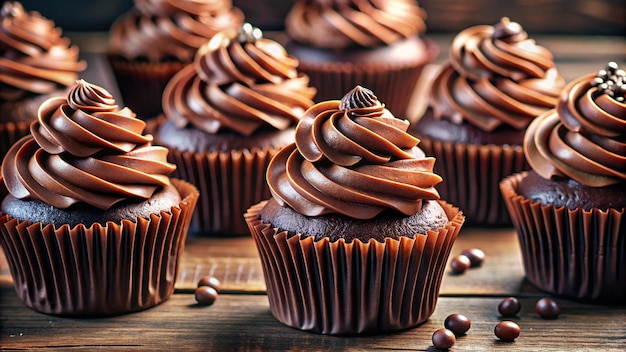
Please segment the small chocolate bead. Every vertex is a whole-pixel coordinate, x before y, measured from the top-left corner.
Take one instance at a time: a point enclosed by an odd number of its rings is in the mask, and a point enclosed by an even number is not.
[[[496,325],[494,329],[494,333],[500,340],[508,342],[514,341],[520,334],[521,330],[520,326],[516,323],[512,321],[501,321]]]
[[[212,287],[214,289],[219,293],[221,290],[221,282],[216,278],[212,276],[203,276],[199,281],[197,287],[206,286]]]
[[[521,309],[521,304],[517,298],[513,297],[508,297],[504,299],[499,303],[498,308],[499,313],[503,316],[514,316],[518,314]]]
[[[195,291],[195,298],[198,304],[203,305],[209,305],[213,304],[216,300],[218,296],[218,292],[214,288],[207,286],[200,286]]]
[[[453,257],[450,263],[451,269],[454,273],[459,274],[464,272],[468,269],[470,268],[471,264],[470,259],[464,255],[458,255],[454,257]]]
[[[444,322],[444,327],[449,330],[453,332],[457,336],[463,335],[471,328],[471,323],[470,319],[465,316],[461,314],[455,314],[457,313],[449,315]]]
[[[485,253],[481,250],[477,248],[471,248],[463,250],[461,254],[464,255],[469,258],[471,263],[471,267],[478,267],[482,265],[485,259]]]
[[[456,338],[453,332],[444,328],[440,328],[442,329],[437,330],[433,333],[432,338],[433,346],[438,349],[443,350],[447,350],[451,348],[456,342]]]
[[[592,82],[592,86],[598,86],[602,84],[603,82],[604,84],[604,79],[600,77],[595,77],[593,81]]]
[[[545,297],[537,301],[535,308],[536,312],[544,319],[556,319],[560,313],[560,309],[557,303],[553,299]]]

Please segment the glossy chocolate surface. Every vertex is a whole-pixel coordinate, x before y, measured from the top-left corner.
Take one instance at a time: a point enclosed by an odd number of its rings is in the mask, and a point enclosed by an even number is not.
[[[626,103],[620,101],[596,83],[597,74],[589,74],[570,82],[561,95],[556,108],[536,118],[529,127],[525,136],[524,151],[527,159],[533,170],[546,179],[571,179],[582,185],[593,187],[603,187],[621,184],[622,190],[626,181]]]
[[[428,157],[417,146],[419,140],[407,133],[409,122],[395,117],[368,89],[358,86],[341,99],[318,103],[306,111],[296,129],[296,143],[282,149],[270,162],[267,175],[268,183],[274,197],[279,203],[290,207],[300,214],[311,216],[336,213],[359,219],[372,219],[385,210],[391,210],[407,215],[413,215],[421,209],[424,201],[440,198],[434,186],[441,182],[441,177],[433,173],[434,158]]]
[[[172,60],[187,62],[192,60],[196,50],[218,32],[230,28],[238,28],[243,22],[244,16],[240,9],[233,7],[231,0],[201,0],[187,1],[165,0],[135,0],[135,7],[119,18],[114,22],[110,30],[110,52],[130,60],[143,60],[153,62]]]
[[[44,17],[36,11],[26,11],[19,2],[7,2],[2,5],[0,12],[0,74],[0,101],[14,101],[29,95],[43,95],[53,93],[73,85],[79,73],[86,68],[86,62],[79,60],[79,49],[71,44],[68,38],[63,36],[62,30],[55,26],[54,22]]]
[[[285,18],[286,31],[289,36],[300,43],[319,48],[326,48],[371,47],[389,45],[404,39],[417,36],[425,32],[426,28],[425,19],[427,14],[414,0],[388,0],[383,2],[367,0],[363,1],[351,0],[333,0],[329,1],[311,0],[298,0]]]
[[[283,130],[295,125],[304,111],[313,104],[312,98],[316,91],[308,85],[308,77],[297,72],[298,60],[288,54],[282,45],[272,40],[263,38],[251,25],[246,24],[239,31],[227,30],[217,34],[197,51],[194,62],[182,70],[171,79],[163,94],[163,110],[165,116],[180,128],[190,125],[208,133],[217,133],[225,130],[248,136],[263,128]]]
[[[534,117],[554,107],[558,96],[564,84],[564,79],[557,73],[552,54],[545,48],[538,45],[530,38],[520,25],[505,18],[493,26],[483,25],[470,27],[457,34],[451,46],[449,61],[442,66],[433,83],[429,105],[433,109],[435,118],[448,120],[457,124],[467,122],[487,132],[490,132],[505,124],[519,130],[525,129]]]
[[[134,113],[128,108],[119,109],[110,93],[98,86],[79,80],[66,97],[51,98],[41,105],[36,121],[31,124],[31,136],[26,136],[12,146],[5,157],[2,166],[2,176],[11,195],[18,199],[35,199],[56,207],[64,209],[78,203],[83,203],[105,210],[127,199],[149,199],[158,188],[170,185],[169,175],[176,167],[167,162],[167,148],[152,145],[152,136],[142,134],[146,123],[136,118]]]

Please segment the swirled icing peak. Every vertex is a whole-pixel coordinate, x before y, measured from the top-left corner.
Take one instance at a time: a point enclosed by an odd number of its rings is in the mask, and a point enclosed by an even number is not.
[[[283,46],[275,41],[262,37],[260,30],[248,24],[238,31],[233,29],[220,32],[198,50],[194,62],[175,75],[168,84],[164,92],[162,105],[164,113],[177,127],[182,128],[189,124],[208,133],[217,133],[224,130],[237,132],[242,135],[250,135],[259,129],[274,129],[283,130],[296,124],[301,114],[314,103],[312,99],[316,91],[309,85],[309,77],[297,71],[298,61],[287,53]]]
[[[337,213],[359,219],[370,219],[388,209],[407,215],[413,215],[421,209],[424,200],[434,200],[440,198],[434,186],[442,181],[441,177],[433,173],[435,159],[424,155],[423,151],[417,147],[419,140],[407,133],[409,122],[396,118],[376,97],[370,90],[357,86],[341,100],[332,100],[318,103],[307,110],[296,128],[296,142],[282,149],[270,162],[267,173],[267,180],[273,196],[279,204],[290,207],[301,214],[309,216]]]
[[[153,62],[158,62],[166,60],[191,61],[197,49],[216,33],[225,29],[241,27],[245,17],[239,8],[233,7],[231,0],[135,0],[135,7],[116,20],[111,27],[109,45],[110,52],[124,57],[130,60],[141,59]]]
[[[381,106],[381,103],[371,90],[360,86],[356,86],[356,87],[343,97],[340,102],[339,109],[342,110],[348,110],[348,111],[356,109],[374,107]]]
[[[336,49],[352,47],[371,47],[383,45],[389,45],[401,40],[419,35],[425,32],[426,28],[425,22],[426,12],[413,0],[298,0],[291,9],[286,18],[286,32],[290,37],[299,42],[321,48],[331,48]]]
[[[442,66],[433,83],[431,90],[430,103],[436,118],[446,119],[458,123],[467,122],[489,133],[502,125],[521,130],[525,129],[534,117],[554,107],[565,82],[556,69],[552,54],[545,48],[536,44],[534,40],[530,39],[520,24],[511,21],[506,17],[494,26],[483,25],[470,27],[460,32],[454,39],[450,49],[449,61]]]
[[[527,159],[533,170],[545,179],[568,178],[590,187],[601,187],[626,182],[626,105],[624,101],[626,93],[625,73],[613,62],[596,74],[583,76],[569,83],[562,94],[556,108],[537,117],[531,124],[525,134],[524,151]]]
[[[78,60],[79,52],[77,46],[71,46],[69,39],[62,36],[62,30],[55,26],[54,22],[41,16],[38,12],[26,12],[19,2],[4,2],[0,11],[0,73],[0,100],[11,101],[17,100],[27,95],[49,94],[61,89],[72,86],[79,73],[85,69],[86,63]]]
[[[167,162],[167,148],[152,145],[152,136],[141,134],[146,123],[136,118],[134,113],[126,107],[119,111],[112,96],[101,87],[79,80],[65,98],[61,97],[48,99],[39,108],[37,119],[31,125],[31,136],[24,137],[9,150],[2,164],[2,176],[9,192],[17,199],[35,199],[64,210],[77,203],[85,203],[105,210],[126,199],[148,199],[159,187],[170,185],[168,175],[175,169],[174,165]]]

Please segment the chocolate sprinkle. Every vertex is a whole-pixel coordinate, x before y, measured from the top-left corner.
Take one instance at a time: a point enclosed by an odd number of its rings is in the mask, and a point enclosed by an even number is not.
[[[15,17],[21,16],[24,12],[24,8],[22,6],[19,2],[5,2],[2,7],[0,11],[0,18]]]
[[[625,102],[626,98],[626,73],[622,68],[621,70],[616,62],[609,62],[606,68],[598,71],[597,75],[591,83],[593,87],[598,87],[599,90],[608,95],[619,102]]]
[[[339,107],[340,110],[348,110],[348,111],[361,108],[380,106],[381,104],[375,94],[370,90],[359,85],[348,92],[341,100]]]
[[[241,43],[254,43],[259,39],[263,38],[263,34],[261,30],[257,27],[252,26],[249,22],[245,22],[238,31],[237,40]]]
[[[503,17],[494,27],[493,38],[503,40],[507,42],[515,42],[523,40],[527,38],[527,34],[519,23],[515,22],[511,22],[509,18]]]

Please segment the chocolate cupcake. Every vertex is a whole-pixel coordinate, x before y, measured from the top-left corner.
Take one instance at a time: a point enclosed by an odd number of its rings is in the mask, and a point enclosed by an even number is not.
[[[511,226],[498,185],[501,179],[513,173],[528,169],[522,148],[523,135],[525,130],[534,117],[554,107],[565,82],[557,71],[551,53],[531,40],[519,24],[503,18],[493,26],[484,25],[467,28],[456,35],[451,46],[449,60],[442,65],[432,84],[427,112],[411,128],[410,132],[421,139],[421,145],[427,154],[432,154],[440,160],[435,169],[444,179],[439,188],[442,197],[459,207],[467,217],[468,224],[480,226]]]
[[[217,34],[198,50],[193,64],[187,66],[174,76],[167,86],[163,95],[164,116],[150,123],[156,142],[170,148],[170,160],[178,166],[174,175],[193,183],[200,190],[201,198],[192,223],[192,230],[201,234],[222,235],[242,235],[248,232],[242,215],[249,206],[269,197],[269,191],[265,179],[265,171],[270,159],[280,148],[293,142],[294,128],[301,114],[313,104],[315,89],[308,86],[308,77],[297,71],[298,61],[289,55],[279,43],[263,37],[260,30],[247,23],[238,30],[227,30]]]
[[[534,285],[544,291],[569,298],[592,302],[622,304],[626,298],[626,215],[626,74],[612,62],[607,69],[600,70],[598,74],[585,75],[568,84],[555,108],[537,117],[527,129],[524,141],[524,152],[532,170],[507,177],[500,184],[507,208],[518,234],[527,278]]]
[[[62,36],[62,30],[56,26],[54,22],[33,11],[27,13],[19,2],[5,2],[0,10],[0,69],[2,73],[0,77],[0,161],[12,144],[29,133],[29,125],[34,120],[39,105],[48,98],[66,94],[77,78],[79,73],[85,69],[86,63],[79,60],[79,49],[71,44],[68,38]]]
[[[458,209],[440,199],[435,187],[442,179],[432,172],[435,159],[427,156],[417,147],[418,140],[407,133],[408,121],[395,118],[370,90],[357,86],[342,99],[321,102],[308,109],[297,126],[294,143],[282,149],[272,160],[268,168],[267,177],[273,197],[251,207],[244,216],[258,248],[263,268],[271,313],[282,323],[295,328],[326,334],[382,333],[414,327],[428,319],[435,309],[442,277],[450,250],[465,219]]]
[[[240,9],[233,7],[231,0],[182,0],[178,1],[168,0],[135,0],[135,7],[124,14],[113,23],[109,32],[110,40],[108,51],[108,57],[125,104],[133,109],[142,120],[155,117],[162,112],[160,104],[162,93],[168,81],[182,68],[192,62],[196,50],[210,39],[216,33],[227,28],[238,28],[243,24],[244,16]]]
[[[406,116],[408,108],[423,68],[434,60],[440,51],[432,41],[422,36],[426,29],[425,19],[427,14],[414,0],[368,1],[343,1],[297,0],[288,14],[285,22],[287,38],[285,43],[286,49],[300,60],[300,70],[310,76],[312,86],[317,88],[316,102],[335,99],[357,85],[365,86],[375,91],[388,108],[399,116]]]
[[[129,108],[119,110],[110,94],[102,88],[79,80],[66,97],[51,98],[41,105],[36,120],[31,126],[32,135],[25,136],[12,146],[3,161],[0,188],[0,243],[5,253],[18,295],[25,305],[42,313],[82,317],[123,314],[151,307],[167,299],[173,292],[179,261],[198,194],[197,189],[187,182],[168,178],[175,166],[167,162],[167,148],[152,145],[152,136],[142,134],[146,123],[136,118]]]

